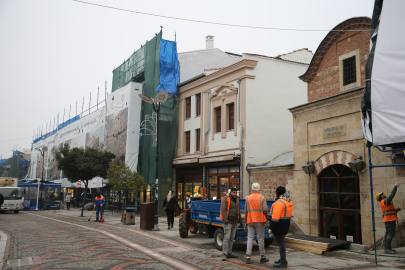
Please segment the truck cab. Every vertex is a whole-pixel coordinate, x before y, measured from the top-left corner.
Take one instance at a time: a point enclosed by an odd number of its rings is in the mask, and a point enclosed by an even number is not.
[[[24,200],[22,188],[18,187],[18,178],[0,177],[0,193],[3,195],[4,201],[0,209],[2,211],[14,211],[14,213],[17,213],[24,208]]]

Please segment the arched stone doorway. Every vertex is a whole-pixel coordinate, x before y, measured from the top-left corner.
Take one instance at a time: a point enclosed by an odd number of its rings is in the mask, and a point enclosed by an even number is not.
[[[320,228],[320,236],[324,237],[350,241],[351,239],[355,243],[361,243],[361,226],[360,203],[359,177],[347,166],[340,164],[334,164],[325,168],[318,174],[319,194],[319,202],[320,218],[319,222]]]

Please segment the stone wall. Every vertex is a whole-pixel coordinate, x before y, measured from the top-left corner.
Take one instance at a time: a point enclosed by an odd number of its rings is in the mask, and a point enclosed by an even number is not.
[[[260,169],[255,169],[249,170],[250,180],[250,184],[253,184],[255,182],[259,183],[261,188],[261,194],[266,196],[267,200],[275,200],[276,198],[275,191],[278,186],[282,186],[286,187],[288,193],[289,191],[287,185],[289,181],[293,180],[293,166],[285,166],[281,167],[276,167]],[[250,186],[250,188],[250,194],[252,191]]]

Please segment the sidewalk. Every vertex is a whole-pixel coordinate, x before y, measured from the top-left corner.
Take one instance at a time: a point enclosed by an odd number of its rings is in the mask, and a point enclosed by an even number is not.
[[[331,268],[346,269],[382,269],[405,269],[405,248],[398,248],[395,256],[385,255],[381,249],[377,251],[378,266],[374,266],[374,252],[363,253],[350,250],[340,250],[326,253],[325,255],[317,255],[309,252],[305,252],[288,248],[287,251],[288,265],[290,269],[327,269]],[[180,243],[192,245],[197,248],[209,249],[212,257],[216,258],[221,256],[221,252],[215,249],[214,239],[203,235],[198,235],[189,234],[189,238],[180,238],[178,228],[179,217],[175,217],[174,228],[168,231],[166,217],[159,217],[159,227],[160,231],[150,233],[162,236]],[[118,226],[136,230],[140,230],[140,224],[139,215],[136,215],[135,224],[126,226],[121,224],[121,212],[117,213],[105,212],[104,215],[106,224]],[[266,255],[271,262],[277,260],[279,256],[278,246],[272,245],[266,249]],[[55,211],[55,214],[76,218],[80,216],[80,209],[73,209],[69,211],[65,210]],[[246,249],[246,242],[234,243],[234,252],[240,254],[238,259],[243,259]],[[258,246],[254,243],[253,255],[258,257]],[[91,212],[85,210],[84,214],[86,220],[91,214]],[[92,220],[95,220],[95,213]]]

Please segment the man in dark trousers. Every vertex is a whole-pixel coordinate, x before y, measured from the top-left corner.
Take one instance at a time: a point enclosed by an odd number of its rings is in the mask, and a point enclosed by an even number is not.
[[[95,222],[104,222],[103,214],[105,206],[105,198],[99,193],[98,192],[95,199],[94,208],[95,210],[96,208],[96,218]],[[99,214],[101,214],[100,221],[99,218]]]
[[[2,206],[4,202],[4,198],[2,194],[0,192],[0,208]]]
[[[220,217],[222,220],[224,232],[224,235],[222,248],[223,252],[222,261],[226,261],[227,258],[238,258],[238,254],[232,253],[233,240],[234,242],[236,232],[240,218],[239,201],[237,198],[237,189],[233,186],[230,193],[222,199],[221,204],[221,208]]]
[[[286,259],[286,255],[285,236],[289,233],[290,221],[292,214],[293,208],[293,204],[290,195],[287,193],[285,187],[279,186],[276,190],[276,194],[277,198],[276,202],[274,202],[270,211],[270,229],[276,239],[279,246],[280,259],[274,262],[273,267],[282,267],[286,268],[288,263]]]
[[[383,218],[383,222],[386,227],[384,252],[387,254],[396,254],[396,251],[391,249],[391,242],[395,235],[396,221],[398,220],[397,213],[402,210],[399,208],[395,209],[394,205],[392,201],[395,195],[396,195],[397,189],[400,185],[399,183],[396,183],[390,195],[386,197],[383,192],[376,194],[376,200],[380,202]]]

